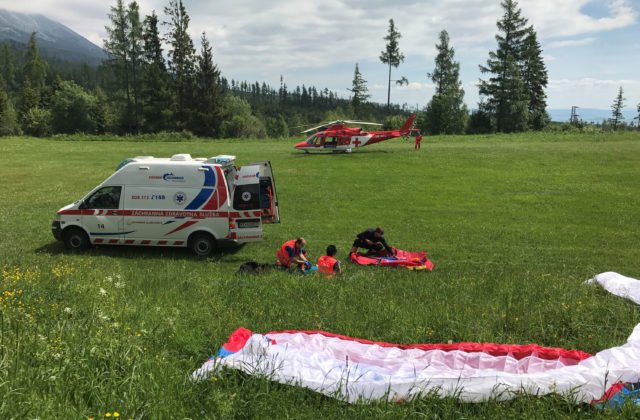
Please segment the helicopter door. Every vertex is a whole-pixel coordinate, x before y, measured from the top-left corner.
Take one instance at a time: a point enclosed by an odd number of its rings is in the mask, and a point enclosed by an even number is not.
[[[330,136],[325,138],[325,142],[324,147],[327,148],[334,148],[337,146],[338,142],[338,138],[335,136]]]
[[[264,161],[260,162],[250,163],[260,167],[259,176],[260,207],[262,211],[262,223],[280,223],[279,210],[274,177],[273,174],[271,164],[269,161]]]

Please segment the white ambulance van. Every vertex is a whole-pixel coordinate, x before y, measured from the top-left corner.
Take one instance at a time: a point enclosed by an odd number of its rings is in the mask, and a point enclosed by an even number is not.
[[[51,226],[54,237],[71,250],[83,250],[94,244],[190,247],[198,256],[206,256],[225,243],[243,243],[262,240],[264,223],[279,223],[279,211],[274,178],[270,162],[262,161],[239,167],[234,166],[235,156],[223,155],[207,158],[193,158],[187,154],[177,154],[168,159],[143,156],[128,159],[121,163],[113,174],[81,199],[59,210]]]

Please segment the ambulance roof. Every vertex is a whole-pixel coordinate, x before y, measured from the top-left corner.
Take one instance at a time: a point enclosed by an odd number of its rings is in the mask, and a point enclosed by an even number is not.
[[[232,155],[220,155],[208,158],[198,157],[194,158],[189,154],[176,154],[168,158],[160,158],[152,156],[138,156],[125,160],[125,164],[133,162],[137,163],[152,164],[178,164],[182,163],[187,164],[200,164],[204,163],[211,164],[218,164],[224,166],[230,165],[234,163],[236,157]]]

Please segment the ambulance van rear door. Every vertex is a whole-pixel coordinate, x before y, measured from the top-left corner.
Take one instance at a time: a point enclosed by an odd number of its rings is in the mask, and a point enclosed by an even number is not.
[[[272,168],[270,161],[253,162],[249,165],[254,165],[259,167],[258,176],[260,186],[259,190],[260,196],[260,207],[262,211],[262,222],[266,224],[273,223],[280,223],[279,209],[276,191],[275,181]]]

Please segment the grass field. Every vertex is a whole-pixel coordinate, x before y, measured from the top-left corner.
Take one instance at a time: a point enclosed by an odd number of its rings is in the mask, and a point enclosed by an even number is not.
[[[621,412],[576,405],[568,398],[523,396],[513,401],[463,405],[452,399],[428,398],[402,404],[373,403],[349,405],[303,389],[277,384],[228,371],[201,383],[192,383],[188,378],[239,325],[260,332],[288,329],[318,329],[365,339],[399,343],[482,341],[537,344],[594,352],[623,343],[640,318],[640,307],[581,283],[599,272],[614,271],[640,278],[640,133],[618,134],[530,134],[507,136],[426,138],[419,153],[409,141],[394,140],[347,155],[302,155],[292,151],[292,141],[196,141],[174,142],[99,141],[0,138],[0,269],[0,418],[223,418],[272,417],[321,418],[419,417],[430,418],[547,418],[640,416],[640,408],[628,406]],[[266,227],[265,240],[207,260],[198,260],[185,250],[105,247],[70,255],[50,234],[50,223],[57,209],[79,198],[107,177],[124,158],[139,155],[169,156],[176,153],[190,153],[194,156],[237,155],[239,164],[268,158],[273,163],[283,223]],[[378,225],[384,226],[389,243],[406,250],[427,250],[437,268],[431,273],[347,266],[343,277],[331,280],[273,272],[257,277],[242,277],[234,274],[243,261],[271,262],[280,243],[302,234],[307,240],[309,253],[317,258],[330,242],[337,245],[343,261],[356,232]]]

